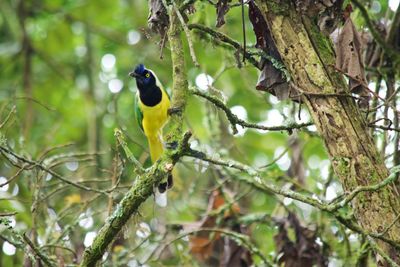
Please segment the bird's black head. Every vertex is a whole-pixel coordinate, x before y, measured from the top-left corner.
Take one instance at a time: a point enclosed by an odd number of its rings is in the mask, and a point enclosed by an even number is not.
[[[156,84],[156,79],[154,75],[151,70],[144,68],[146,67],[142,64],[138,64],[133,71],[129,73],[130,76],[135,78],[137,86],[140,91],[147,89],[145,88],[150,88],[155,86]]]

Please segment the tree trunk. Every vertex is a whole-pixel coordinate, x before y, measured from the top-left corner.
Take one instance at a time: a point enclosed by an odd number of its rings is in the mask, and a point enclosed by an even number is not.
[[[357,186],[374,185],[387,178],[389,173],[370,135],[366,124],[353,98],[346,96],[338,96],[338,94],[348,92],[348,87],[341,74],[334,69],[335,57],[332,46],[331,41],[321,33],[317,26],[308,18],[297,13],[292,3],[286,0],[255,0],[266,20],[276,46],[284,63],[291,74],[293,83],[302,91],[302,100],[308,108],[320,135],[323,139],[331,160],[335,172],[341,182],[345,192],[353,191]],[[400,243],[400,223],[395,221],[400,208],[399,195],[394,186],[390,184],[380,190],[360,193],[352,202],[355,218],[366,233],[381,233],[387,230],[385,237]],[[383,241],[376,240],[379,247],[384,253],[397,263],[400,263],[399,251]],[[378,255],[378,264],[382,266],[388,264]]]

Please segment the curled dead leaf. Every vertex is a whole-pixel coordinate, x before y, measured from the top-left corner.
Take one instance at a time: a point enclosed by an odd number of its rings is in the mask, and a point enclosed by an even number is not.
[[[162,0],[150,0],[149,3],[149,10],[150,10],[148,18],[148,25],[151,30],[156,33],[158,33],[162,36],[164,36],[169,26],[169,17],[167,11],[162,2]]]
[[[271,35],[268,25],[259,9],[253,1],[249,1],[249,17],[253,26],[253,30],[256,36],[256,47],[262,49],[268,56],[268,60],[266,56],[261,60],[259,69],[261,70],[256,87],[257,90],[266,91],[278,97],[279,100],[283,100],[293,96],[299,95],[294,88],[291,87],[285,76],[285,72],[280,55]],[[293,100],[297,100],[297,96],[296,98]]]
[[[207,231],[199,231],[196,235],[190,236],[189,241],[190,250],[193,255],[198,260],[210,266],[219,266],[223,267],[236,266],[251,266],[252,262],[251,255],[247,248],[239,245],[234,241],[229,238],[223,236],[219,233]],[[223,196],[217,189],[210,196],[206,214],[201,221],[185,225],[184,228],[187,231],[200,230],[203,228],[216,228],[214,227],[228,228],[239,233],[250,235],[249,230],[245,227],[235,222],[235,215],[240,212],[240,208],[237,202],[224,211],[222,219],[220,216],[218,210],[225,207],[231,200],[227,203],[226,198],[231,199],[233,196],[227,190]]]
[[[370,99],[370,95],[365,77],[364,65],[362,59],[361,53],[362,49],[362,42],[361,38],[356,29],[350,17],[346,21],[340,34],[339,35],[338,42],[336,46],[336,68],[345,73],[349,78],[349,88],[352,93],[360,94],[361,100],[359,103],[360,107],[367,108]]]
[[[200,236],[198,235],[196,236],[193,235],[189,237],[189,248],[192,254],[200,261],[205,261],[210,258],[212,254],[213,246],[214,245],[213,240],[212,240],[207,236]]]

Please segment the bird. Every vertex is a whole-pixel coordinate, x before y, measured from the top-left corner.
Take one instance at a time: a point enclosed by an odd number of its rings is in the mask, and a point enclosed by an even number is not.
[[[137,91],[135,98],[135,113],[137,122],[144,133],[148,141],[150,152],[150,156],[152,163],[156,162],[159,159],[163,152],[162,131],[163,127],[166,123],[168,118],[168,110],[170,107],[170,98],[156,75],[152,70],[148,69],[142,64],[138,64],[128,75],[136,79]],[[161,181],[158,187],[158,191],[162,193],[171,188],[173,184],[172,174],[169,174],[166,181]]]

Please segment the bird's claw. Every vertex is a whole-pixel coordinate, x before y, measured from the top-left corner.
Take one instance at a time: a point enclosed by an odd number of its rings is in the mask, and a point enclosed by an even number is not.
[[[172,150],[177,148],[178,146],[178,142],[176,141],[171,141],[173,142],[168,142],[164,143],[164,147],[167,149],[171,149]]]

